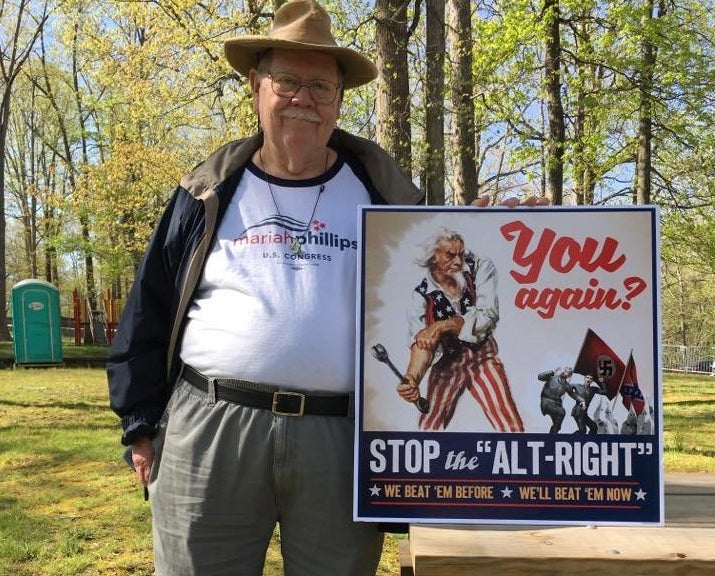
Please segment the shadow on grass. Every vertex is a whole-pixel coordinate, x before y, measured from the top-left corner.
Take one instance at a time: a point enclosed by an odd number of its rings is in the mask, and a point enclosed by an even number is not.
[[[671,415],[666,417],[664,421],[666,430],[671,429],[677,429],[682,434],[694,434],[715,423],[715,408],[710,410],[698,412],[697,414],[686,414],[677,416]]]
[[[708,399],[689,400],[673,401],[669,401],[666,406],[689,408],[687,407],[692,407],[705,406],[712,407],[713,403],[713,399],[712,398]]]
[[[41,408],[73,410],[90,411],[100,411],[104,412],[110,410],[108,404],[80,402],[73,403],[63,402],[45,402],[41,401],[37,402],[23,402],[0,398],[0,405],[23,408]]]

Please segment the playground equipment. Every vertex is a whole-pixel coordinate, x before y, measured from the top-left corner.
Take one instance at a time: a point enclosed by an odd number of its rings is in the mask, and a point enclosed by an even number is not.
[[[110,345],[113,339],[121,310],[121,301],[111,297],[111,291],[107,289],[98,302],[100,310],[93,310],[88,298],[82,297],[76,288],[73,293],[74,340],[76,345],[81,345],[83,337],[83,327],[87,326],[90,332],[93,344]]]

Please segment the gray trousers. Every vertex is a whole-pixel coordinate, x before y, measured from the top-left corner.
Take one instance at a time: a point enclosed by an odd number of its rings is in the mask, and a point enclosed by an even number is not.
[[[174,392],[155,443],[157,451],[149,487],[152,510],[156,576],[258,576],[262,574],[266,550],[277,522],[280,526],[281,548],[286,576],[373,576],[380,559],[383,537],[374,524],[352,522],[353,445],[355,421],[351,418],[320,416],[275,416],[270,411],[245,407],[223,401],[210,405],[206,394],[181,381]]]

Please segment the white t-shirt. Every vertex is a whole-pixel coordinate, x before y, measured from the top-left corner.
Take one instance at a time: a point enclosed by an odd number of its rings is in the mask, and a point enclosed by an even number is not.
[[[307,180],[284,180],[269,176],[252,164],[248,165],[220,225],[195,298],[189,310],[180,353],[182,361],[208,376],[237,378],[298,389],[346,392],[354,390],[354,358],[356,305],[357,205],[370,203],[368,192],[346,163],[339,159],[324,176]],[[293,253],[291,245],[296,237],[304,237],[300,253]]]

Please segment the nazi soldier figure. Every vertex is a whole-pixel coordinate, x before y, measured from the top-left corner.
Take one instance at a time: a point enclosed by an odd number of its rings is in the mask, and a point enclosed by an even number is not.
[[[542,414],[550,417],[552,424],[548,432],[554,434],[559,432],[566,414],[563,404],[563,396],[567,394],[576,401],[576,395],[570,382],[574,370],[570,367],[562,367],[554,370],[539,373],[537,377],[539,381],[545,382],[541,390],[540,405]]]

